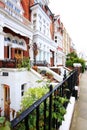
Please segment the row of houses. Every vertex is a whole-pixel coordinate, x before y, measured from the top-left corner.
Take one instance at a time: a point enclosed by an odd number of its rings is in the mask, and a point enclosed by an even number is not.
[[[36,64],[37,63],[42,63],[47,62],[47,65],[51,67],[56,66],[65,66],[66,55],[74,50],[74,45],[66,29],[61,21],[60,15],[55,16],[51,11],[49,7],[49,0],[0,0],[0,114],[9,117],[11,112],[14,110],[17,111],[20,109],[20,105],[21,99],[25,90],[33,84],[32,81],[33,79],[33,82],[40,78],[40,76],[34,74],[36,74],[32,69],[29,73],[25,68],[20,70],[16,67],[15,63],[15,59],[23,59],[23,57],[28,57],[30,60],[32,67],[35,59]],[[33,52],[36,51],[35,53]]]

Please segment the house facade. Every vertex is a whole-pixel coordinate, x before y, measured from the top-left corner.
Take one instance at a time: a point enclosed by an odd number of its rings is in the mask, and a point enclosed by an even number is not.
[[[53,17],[54,17],[47,5],[48,2],[44,1],[40,1],[40,3],[33,3],[35,4],[30,7],[31,13],[31,21],[33,25],[34,34],[33,36],[33,40],[32,42],[37,44],[38,52],[36,58],[37,63],[39,61],[45,61],[49,64],[47,65],[54,66],[56,65],[56,53],[57,49],[56,51],[57,46],[53,39]]]
[[[54,16],[54,40],[57,45],[57,52],[56,56],[57,54],[56,59],[56,65],[58,66],[62,65],[63,67],[64,63],[63,61],[65,60],[63,60],[65,56],[63,50],[63,24],[60,19],[60,16],[58,15],[56,16]]]
[[[29,43],[32,41],[33,35],[32,23],[24,17],[24,11],[21,4],[20,0],[13,0],[15,1],[7,0],[0,0],[0,105],[1,115],[4,115],[8,117],[10,116],[10,114],[9,112],[14,109],[16,111],[20,110],[19,109],[19,105],[21,100],[22,93],[21,93],[23,89],[24,92],[24,87],[27,82],[29,82],[29,78],[27,76],[27,72],[28,71],[24,70],[20,72],[16,69],[15,63],[15,59],[19,58],[22,59],[24,58],[22,57],[29,57]]]
[[[49,0],[11,0],[0,0],[0,111],[2,116],[4,115],[10,119],[12,119],[11,114],[11,113],[15,111],[15,114],[19,109],[20,111],[20,103],[23,95],[27,88],[33,86],[35,87],[35,81],[36,81],[41,78],[40,75],[38,75],[32,70],[28,72],[25,68],[23,69],[18,69],[16,65],[16,59],[21,59],[21,60],[25,57],[29,58],[31,62],[32,66],[34,62],[34,51],[37,47],[36,62],[45,61],[46,61],[48,66],[55,66],[64,65],[65,61],[65,55],[67,50],[65,47],[65,53],[64,53],[63,38],[64,40],[63,33],[63,25],[61,22],[59,17],[54,17],[48,6]],[[36,48],[33,48],[35,44]]]

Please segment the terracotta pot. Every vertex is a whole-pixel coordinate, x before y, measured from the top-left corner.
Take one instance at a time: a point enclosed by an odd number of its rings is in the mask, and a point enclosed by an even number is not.
[[[32,70],[33,68],[36,72],[38,69],[38,67],[36,66],[32,66]]]

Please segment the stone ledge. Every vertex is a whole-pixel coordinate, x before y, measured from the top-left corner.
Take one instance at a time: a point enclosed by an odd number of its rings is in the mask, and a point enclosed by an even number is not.
[[[61,126],[60,126],[59,130],[69,130],[70,128],[72,118],[74,110],[75,104],[75,97],[71,97],[70,100],[70,102],[67,107],[66,111],[67,111],[64,117],[65,120],[63,121]]]

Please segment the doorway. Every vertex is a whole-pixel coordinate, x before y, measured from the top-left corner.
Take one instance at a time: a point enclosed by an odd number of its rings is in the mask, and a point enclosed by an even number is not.
[[[54,66],[54,51],[50,50],[50,65],[51,67]]]
[[[8,85],[4,85],[4,114],[7,119],[10,119],[10,89]]]

